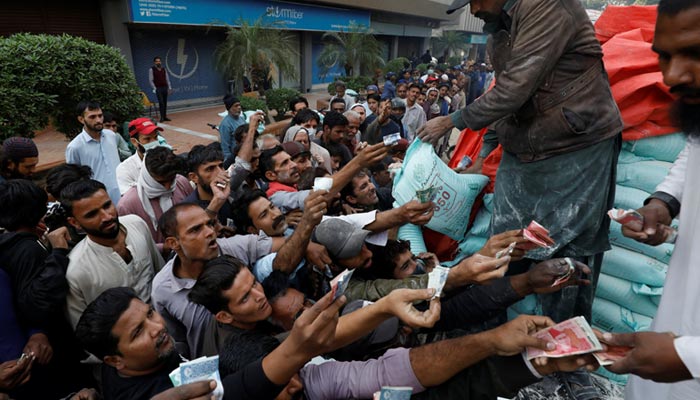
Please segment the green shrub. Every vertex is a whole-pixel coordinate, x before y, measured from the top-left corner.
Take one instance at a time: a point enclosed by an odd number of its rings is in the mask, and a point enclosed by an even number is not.
[[[265,97],[268,108],[277,110],[277,115],[284,115],[289,109],[289,102],[293,99],[300,96],[302,94],[295,89],[287,88],[279,88],[277,89],[270,89],[265,92]]]
[[[385,74],[389,72],[394,72],[398,75],[400,75],[402,70],[410,66],[410,62],[407,58],[399,57],[394,59],[387,62],[383,68],[383,71]]]
[[[260,110],[267,111],[267,106],[266,102],[262,99],[246,96],[241,96],[240,98],[241,104],[243,111],[251,111]]]
[[[416,65],[416,69],[420,71],[421,73],[425,73],[429,68],[429,64],[423,63]]]
[[[457,65],[461,64],[462,60],[462,57],[456,56],[452,56],[447,59],[447,64],[452,67]]]
[[[449,65],[445,63],[441,63],[443,64],[438,64],[436,68],[442,70],[442,71],[446,71],[449,67]]]
[[[105,111],[110,111],[120,120],[131,120],[144,111],[133,72],[129,69],[119,51],[115,48],[67,35],[58,36],[46,35],[17,34],[6,38],[0,38],[0,126],[0,139],[16,135],[32,137],[33,132],[45,128],[51,120],[56,128],[70,138],[78,134],[82,128],[76,119],[75,107],[81,100],[94,100],[99,102]]]
[[[357,92],[364,91],[365,87],[373,83],[373,79],[367,76],[347,77],[343,76],[336,79],[345,82],[347,89],[351,89]],[[335,95],[335,81],[328,84],[328,91],[330,95]]]

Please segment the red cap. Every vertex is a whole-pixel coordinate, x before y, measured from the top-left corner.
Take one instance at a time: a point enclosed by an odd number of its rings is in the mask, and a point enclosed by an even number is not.
[[[157,131],[163,131],[163,128],[159,127],[150,119],[145,117],[143,118],[138,118],[130,122],[128,126],[128,131],[131,138],[138,134],[146,135],[150,135]]]

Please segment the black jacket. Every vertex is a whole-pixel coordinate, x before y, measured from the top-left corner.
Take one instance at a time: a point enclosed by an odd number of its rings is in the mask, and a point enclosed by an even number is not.
[[[14,294],[15,306],[21,325],[39,328],[44,328],[58,317],[63,316],[63,308],[68,290],[68,286],[65,275],[69,262],[67,249],[53,249],[50,253],[39,241],[35,234],[24,232],[7,232],[0,235],[0,267],[7,273],[10,278]]]

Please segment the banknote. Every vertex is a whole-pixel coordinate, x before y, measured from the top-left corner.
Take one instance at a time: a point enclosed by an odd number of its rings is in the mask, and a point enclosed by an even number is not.
[[[323,190],[330,191],[333,185],[333,178],[327,177],[318,177],[314,179],[313,190]]]
[[[217,384],[216,388],[212,394],[215,399],[219,400],[223,399],[224,392],[219,371],[219,356],[201,357],[194,360],[181,363],[180,366],[169,374],[170,379],[175,387],[204,380],[216,380]]]
[[[435,200],[439,191],[435,186],[431,186],[423,189],[416,190],[416,196],[418,200],[422,203],[430,202]]]
[[[469,156],[465,155],[461,158],[461,159],[458,164],[457,169],[462,170],[463,170],[471,166],[473,163],[472,159]]]
[[[397,133],[390,134],[383,137],[383,141],[385,146],[392,146],[397,145],[401,138],[400,132],[395,132]]]
[[[594,353],[593,354],[601,366],[605,366],[610,365],[623,358],[627,355],[628,352],[632,350],[632,348],[627,346],[615,346],[606,344],[607,350]]]
[[[354,270],[349,270],[347,269],[331,280],[331,284],[332,300],[334,301],[338,298],[343,295],[347,288],[351,279]]]
[[[506,256],[511,255],[514,250],[516,246],[516,242],[512,242],[507,248],[501,250],[496,253],[495,258],[499,259]]]
[[[435,293],[433,298],[440,296],[443,288],[446,282],[449,272],[449,268],[443,267],[438,265],[429,273],[429,277],[428,288],[435,288]]]
[[[383,386],[379,392],[375,392],[373,396],[373,400],[410,400],[412,393],[412,387],[390,386]]]
[[[536,244],[541,247],[547,247],[551,246],[555,244],[554,240],[549,236],[549,231],[537,222],[533,220],[523,231],[523,236],[531,242]]]
[[[542,330],[534,334],[535,337],[555,343],[557,347],[553,350],[549,351],[528,347],[526,350],[526,356],[528,360],[540,357],[558,358],[601,351],[603,347],[595,335],[592,329],[584,317],[580,316],[562,322],[554,326]]]
[[[608,216],[613,220],[635,231],[640,231],[643,229],[644,221],[644,216],[635,210],[630,210],[632,209],[624,210],[614,208],[608,211]],[[664,242],[674,244],[677,238],[678,232],[675,228],[668,226],[659,224],[658,226],[664,231],[665,238]]]
[[[568,257],[567,257],[563,260],[565,260],[569,268],[568,269],[565,273],[558,277],[555,281],[551,286],[554,287],[564,283],[569,280],[575,271],[575,267],[574,263],[572,259]]]

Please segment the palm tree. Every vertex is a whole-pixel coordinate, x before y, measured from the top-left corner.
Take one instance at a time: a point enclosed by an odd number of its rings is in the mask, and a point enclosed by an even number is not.
[[[334,32],[327,32],[321,37],[324,41],[324,47],[317,61],[320,68],[322,76],[325,76],[332,67],[336,65],[342,65],[345,69],[347,75],[358,76],[361,74],[361,68],[371,71],[375,68],[384,65],[384,60],[382,56],[382,44],[373,36],[373,31],[363,25],[352,22],[348,31]]]
[[[215,58],[218,68],[227,76],[234,79],[236,83],[236,92],[241,94],[243,86],[243,80],[246,75],[251,78],[253,85],[258,84],[261,89],[264,82],[271,80],[270,72],[274,63],[282,74],[292,77],[297,77],[293,62],[299,55],[295,50],[296,44],[293,36],[287,31],[273,25],[263,25],[262,17],[251,24],[244,20],[238,20],[239,27],[227,26],[226,38],[215,50]]]
[[[441,36],[432,38],[432,42],[434,51],[434,54],[443,54],[444,52],[448,52],[448,56],[452,56],[461,51],[468,51],[469,47],[467,35],[463,32],[448,30],[444,30]]]

